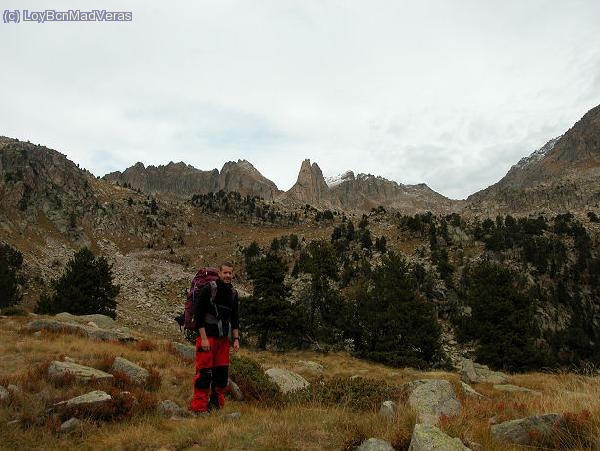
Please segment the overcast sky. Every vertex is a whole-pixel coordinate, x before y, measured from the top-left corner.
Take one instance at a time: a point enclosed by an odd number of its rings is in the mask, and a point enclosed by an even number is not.
[[[288,0],[142,1],[49,1],[5,0],[2,9],[34,10],[101,9],[133,12],[132,23],[0,23],[0,134],[49,146],[99,176],[140,162],[157,165],[180,160],[202,169],[220,168],[228,160],[246,159],[282,189],[289,189],[296,179],[302,159],[316,161],[327,177],[348,170],[377,174],[404,184],[423,183],[451,198],[462,198],[499,180],[515,162],[572,126],[587,110],[600,103],[600,1],[539,0],[335,1]]]

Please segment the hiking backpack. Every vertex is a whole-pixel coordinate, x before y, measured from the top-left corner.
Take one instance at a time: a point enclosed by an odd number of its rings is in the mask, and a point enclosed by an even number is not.
[[[191,288],[187,291],[183,314],[175,317],[175,321],[179,324],[180,330],[183,331],[185,338],[193,344],[194,344],[199,333],[197,323],[194,317],[194,313],[200,292],[207,284],[210,284],[211,290],[210,302],[214,305],[214,299],[217,292],[217,287],[216,282],[219,278],[218,271],[216,268],[206,267],[198,270],[191,283]]]

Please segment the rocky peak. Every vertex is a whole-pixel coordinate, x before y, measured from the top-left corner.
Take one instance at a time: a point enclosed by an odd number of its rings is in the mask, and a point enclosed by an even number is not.
[[[321,170],[317,163],[311,163],[309,159],[306,159],[302,162],[297,181],[291,189],[286,192],[286,197],[302,202],[316,205],[320,203],[329,189]]]
[[[225,163],[219,175],[219,188],[226,192],[233,191],[238,192],[244,196],[248,195],[261,197],[265,199],[270,200],[277,196],[280,192],[275,183],[263,176],[251,163],[246,160],[239,160],[236,162],[230,161]]]

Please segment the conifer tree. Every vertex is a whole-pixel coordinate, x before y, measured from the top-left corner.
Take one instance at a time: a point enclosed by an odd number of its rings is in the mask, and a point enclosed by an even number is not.
[[[53,314],[61,312],[68,312],[76,315],[95,314],[103,314],[112,318],[116,318],[116,297],[121,288],[113,284],[112,269],[105,257],[97,257],[87,248],[81,248],[67,264],[64,274],[58,279],[52,282],[53,293],[42,295],[35,309],[37,313],[48,313]]]
[[[22,266],[22,254],[7,244],[2,244],[0,247],[0,308],[8,307],[20,302],[21,298],[18,285],[18,272]]]

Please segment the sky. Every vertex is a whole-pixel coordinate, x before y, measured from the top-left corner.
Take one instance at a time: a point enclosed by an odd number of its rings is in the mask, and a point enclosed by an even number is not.
[[[424,183],[445,196],[459,200],[498,181],[516,161],[568,130],[587,111],[600,103],[600,2],[593,0],[388,0],[216,0],[212,1],[4,0],[2,11],[30,11],[81,9],[132,12],[131,22],[0,22],[0,134],[53,147],[96,175],[122,170],[138,162],[156,165],[182,161],[201,169],[221,168],[226,161],[245,159],[285,191],[295,183],[302,160],[317,162],[326,177],[349,171],[379,175],[403,184]]]

